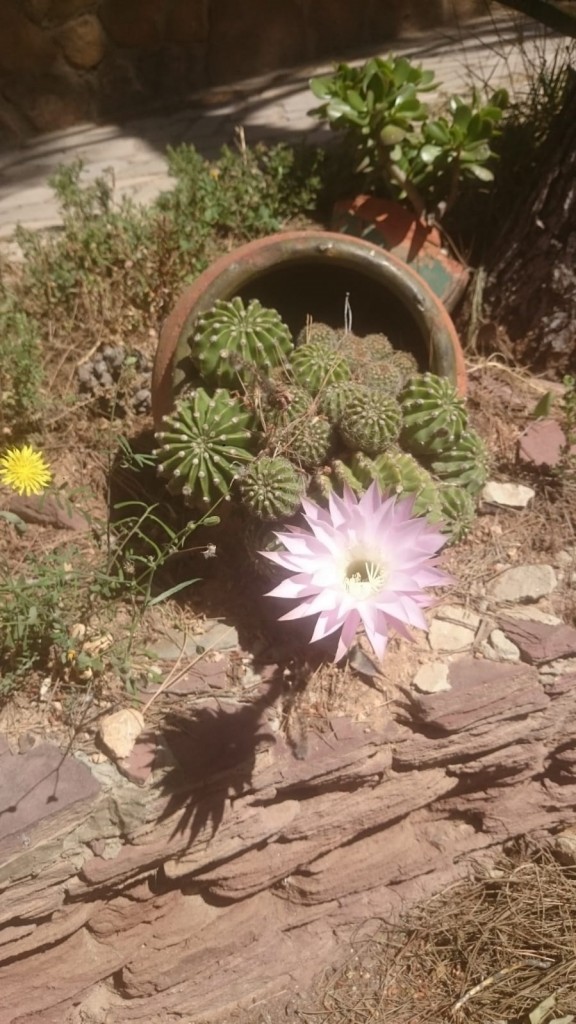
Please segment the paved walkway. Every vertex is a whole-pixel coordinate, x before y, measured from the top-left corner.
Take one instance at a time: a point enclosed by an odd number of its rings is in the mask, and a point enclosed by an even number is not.
[[[0,147],[0,240],[5,253],[15,252],[9,241],[17,223],[35,229],[56,227],[60,222],[58,206],[46,179],[60,166],[80,157],[85,164],[87,181],[109,168],[113,169],[118,195],[128,194],[145,204],[171,185],[164,153],[167,146],[192,142],[206,157],[214,156],[224,143],[233,144],[235,127],[242,126],[247,142],[321,140],[327,132],[306,114],[315,101],[308,88],[309,76],[330,70],[328,65],[301,68],[267,78],[203,93],[191,108],[173,115],[148,117],[120,125],[99,126],[88,124],[30,139],[22,144]],[[515,96],[525,88],[530,68],[550,59],[566,41],[538,25],[506,16],[496,25],[487,19],[458,28],[446,29],[381,46],[380,53],[399,52],[435,70],[441,85],[440,93],[468,91],[472,83],[493,87],[506,86]]]

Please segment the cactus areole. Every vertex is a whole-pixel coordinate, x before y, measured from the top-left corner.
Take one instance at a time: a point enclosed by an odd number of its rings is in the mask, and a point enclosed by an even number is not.
[[[156,426],[171,409],[183,386],[190,383],[190,348],[200,317],[214,307],[215,303],[239,295],[246,301],[257,299],[266,307],[277,310],[295,338],[305,325],[308,317],[336,328],[343,326],[346,316],[350,317],[352,330],[363,335],[382,332],[389,336],[395,347],[412,351],[421,371],[430,371],[453,382],[462,395],[466,390],[466,376],[462,350],[453,324],[445,308],[426,283],[415,271],[392,255],[366,241],[331,232],[301,231],[272,235],[244,245],[217,260],[184,291],[164,324],[156,354],[152,386],[152,405]]]

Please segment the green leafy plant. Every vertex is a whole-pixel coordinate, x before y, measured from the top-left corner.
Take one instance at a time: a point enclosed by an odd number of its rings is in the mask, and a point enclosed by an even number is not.
[[[40,339],[41,333],[38,325],[33,318],[18,308],[14,298],[8,295],[0,299],[0,430],[4,435],[13,438],[23,435],[38,417],[41,401],[41,386],[43,377],[42,354]]]
[[[420,99],[420,94],[437,88],[434,72],[412,64],[406,58],[391,56],[385,59],[373,58],[358,68],[340,62],[333,75],[314,78],[310,82],[311,91],[322,103],[310,112],[333,129],[344,132],[346,144],[353,154],[357,169],[371,181],[384,186],[394,198],[409,201],[418,216],[428,215],[443,216],[454,203],[461,180],[468,178],[486,182],[493,180],[493,172],[488,165],[495,155],[490,144],[497,131],[507,99],[506,91],[498,90],[485,104],[475,90],[467,102],[456,95],[449,100],[447,111],[435,117],[431,107]]]

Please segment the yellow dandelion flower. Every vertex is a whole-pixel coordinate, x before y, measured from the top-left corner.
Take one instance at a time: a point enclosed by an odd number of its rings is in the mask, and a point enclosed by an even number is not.
[[[42,454],[33,450],[31,446],[26,445],[22,447],[9,449],[0,459],[0,482],[6,485],[21,495],[41,494],[51,479],[51,472]]]

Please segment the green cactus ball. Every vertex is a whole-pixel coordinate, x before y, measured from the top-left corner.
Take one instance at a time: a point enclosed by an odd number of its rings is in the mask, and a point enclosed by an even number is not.
[[[287,459],[280,456],[259,455],[238,478],[238,490],[241,503],[249,514],[261,520],[278,520],[292,516],[299,507],[306,488],[306,477]]]
[[[192,339],[191,354],[205,385],[233,388],[238,386],[238,382],[249,377],[255,367],[262,372],[282,364],[291,353],[293,348],[290,331],[276,310],[264,308],[256,298],[245,304],[239,296],[229,300],[217,300],[212,308],[199,316]]]

